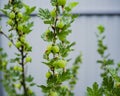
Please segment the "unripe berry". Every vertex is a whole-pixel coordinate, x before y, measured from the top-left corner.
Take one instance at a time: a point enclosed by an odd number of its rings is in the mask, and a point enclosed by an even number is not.
[[[10,18],[7,22],[7,24],[12,25],[13,23],[13,22]]]
[[[20,41],[23,42],[25,42],[25,37],[23,35],[21,38],[20,36]]]
[[[47,47],[47,51],[51,51],[52,49],[52,45],[48,45]]]
[[[18,30],[21,31],[23,30],[23,25],[18,25]]]
[[[32,94],[33,92],[33,91],[29,89],[28,92],[28,94]]]
[[[52,17],[55,17],[56,15],[56,9],[53,9],[50,13]]]
[[[58,0],[58,5],[61,6],[65,6],[66,2],[66,0]]]
[[[9,41],[8,46],[11,47],[12,45],[11,41],[10,43]]]
[[[27,62],[32,62],[32,59],[29,55],[28,58],[27,56],[25,60],[27,64]]]
[[[20,71],[22,71],[22,67],[18,66],[18,71],[22,72]]]
[[[15,13],[13,12],[12,11],[9,15],[10,18],[13,19],[15,18]]]
[[[66,66],[67,62],[64,60],[58,60],[56,63],[57,66],[61,68],[64,68]]]
[[[47,36],[51,31],[48,29],[45,31],[45,35]]]
[[[15,45],[16,45],[17,48],[20,48],[22,44],[21,43],[20,41],[17,41]]]
[[[20,71],[21,72],[22,71],[22,67],[18,66],[14,66],[13,69],[16,71]]]
[[[3,61],[2,64],[3,67],[7,65],[7,61]]]
[[[65,26],[64,25],[63,21],[59,21],[57,24],[57,27],[61,29]]]
[[[52,51],[55,53],[59,52],[59,47],[57,46],[52,46]]]
[[[52,75],[51,72],[48,71],[46,74],[46,78],[48,78]]]
[[[52,92],[54,91],[50,92],[49,96],[58,96],[57,92]]]
[[[15,87],[19,89],[21,88],[21,84],[20,83],[18,84],[14,84]]]
[[[17,14],[18,18],[22,18],[23,16],[24,15],[20,12]]]

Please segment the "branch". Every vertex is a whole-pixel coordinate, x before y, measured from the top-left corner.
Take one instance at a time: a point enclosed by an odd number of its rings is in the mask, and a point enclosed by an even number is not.
[[[0,30],[0,34],[1,34],[7,38],[20,52],[20,49],[18,49],[13,41],[13,40],[10,39],[5,33]]]

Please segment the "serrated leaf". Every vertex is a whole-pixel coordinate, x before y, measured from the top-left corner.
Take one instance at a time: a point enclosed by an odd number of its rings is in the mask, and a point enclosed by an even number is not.
[[[76,2],[70,2],[69,7],[72,9],[78,5],[80,3]]]
[[[26,76],[26,81],[28,82],[32,82],[34,79],[30,74],[27,78]]]
[[[69,5],[65,7],[65,10],[69,12],[70,11],[80,3],[77,2],[71,2],[68,4]]]
[[[98,28],[100,34],[104,33],[105,29],[102,25],[99,25]]]
[[[8,12],[6,10],[2,9],[0,9],[0,11],[6,15],[7,16],[8,16]]]
[[[44,9],[40,8],[39,11],[38,15],[41,19],[46,20],[50,18],[51,17],[50,13],[48,9]]]

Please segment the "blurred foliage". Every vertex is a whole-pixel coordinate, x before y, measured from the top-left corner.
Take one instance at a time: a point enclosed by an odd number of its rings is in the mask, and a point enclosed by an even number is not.
[[[101,63],[101,69],[103,70],[101,74],[102,81],[102,85],[101,83],[100,88],[96,87],[96,88],[94,87],[95,85],[98,86],[97,82],[96,84],[95,82],[93,85],[93,89],[89,87],[87,89],[87,96],[120,96],[120,78],[119,74],[120,70],[120,63],[115,64],[113,59],[110,58],[110,54],[107,54],[108,47],[104,44],[104,39],[107,37],[104,35],[105,29],[101,24],[99,27],[98,25],[98,29],[99,31],[96,35],[98,39],[98,50],[97,50],[99,54],[101,57],[101,59],[97,61],[100,65]],[[97,94],[99,95],[94,95]]]

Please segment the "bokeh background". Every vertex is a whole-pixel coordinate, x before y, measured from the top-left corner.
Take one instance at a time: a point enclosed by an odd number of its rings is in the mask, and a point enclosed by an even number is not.
[[[115,59],[116,63],[120,61],[120,10],[120,0],[73,0],[79,2],[79,4],[73,11],[73,13],[75,13],[79,14],[79,16],[74,23],[73,23],[71,28],[73,31],[71,35],[69,35],[69,39],[71,42],[75,40],[76,44],[74,47],[75,51],[70,54],[70,57],[74,59],[71,62],[73,62],[75,57],[79,54],[80,50],[82,52],[83,56],[83,63],[80,68],[78,76],[79,80],[75,88],[75,96],[85,96],[86,88],[87,86],[91,86],[96,80],[100,85],[101,81],[100,74],[101,70],[99,68],[99,64],[96,63],[97,59],[101,58],[98,56],[97,51],[97,39],[95,33],[98,32],[97,27],[98,25],[102,25],[105,27],[105,31],[106,37],[105,44],[107,44],[109,48],[108,52],[111,53],[111,58]],[[46,82],[45,74],[48,69],[45,65],[41,63],[43,60],[42,56],[44,51],[45,51],[46,46],[47,42],[46,44],[41,38],[41,34],[47,29],[47,26],[43,24],[42,20],[38,17],[37,16],[33,16],[31,20],[34,21],[34,25],[33,30],[29,35],[27,38],[30,43],[33,47],[33,51],[30,54],[33,59],[32,63],[28,64],[27,68],[26,66],[27,73],[31,74],[35,79],[34,81],[39,84],[45,84]],[[38,14],[38,8],[46,8],[53,9],[50,5],[50,0],[23,0],[25,3],[31,6],[36,6],[37,8],[34,14]],[[9,57],[14,57],[14,54],[13,54],[16,50],[13,48],[9,49],[7,43],[8,45],[8,40],[4,37],[0,35],[0,46],[2,46],[9,55]],[[0,13],[0,17],[2,17],[2,20],[0,21],[0,25],[4,26],[3,27],[3,31],[7,32],[8,27],[9,28],[6,24],[7,18]],[[37,96],[43,96],[43,95],[40,89],[36,87],[32,89],[36,92]],[[4,90],[2,86],[2,84],[0,84],[0,96],[6,96]],[[5,4],[9,1],[7,0],[0,0],[0,8],[3,8],[4,4]],[[72,65],[70,64],[69,63],[68,67]]]

